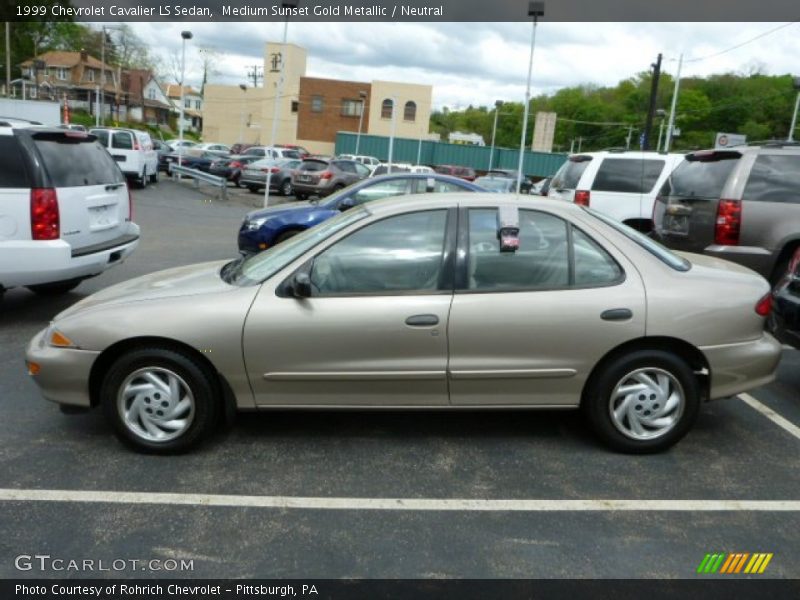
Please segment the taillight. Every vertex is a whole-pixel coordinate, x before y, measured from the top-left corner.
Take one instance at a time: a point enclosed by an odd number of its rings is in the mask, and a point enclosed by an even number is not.
[[[715,243],[719,245],[738,245],[739,241],[741,222],[741,201],[721,199],[719,202],[715,227]]]
[[[241,168],[242,166],[242,164],[240,162],[234,161],[232,162],[231,162],[229,166],[232,168]]]
[[[320,175],[320,180],[325,180],[332,179],[333,175],[334,174],[330,171],[323,171]]]
[[[759,300],[755,307],[755,311],[759,316],[766,317],[769,315],[772,309],[773,297],[771,292],[769,292]]]
[[[134,150],[140,150],[140,145],[137,139],[134,138],[133,147]]]
[[[133,222],[134,216],[134,206],[131,191],[129,186],[126,186],[127,188],[129,203],[129,213],[128,220],[129,222]]]
[[[574,203],[578,205],[589,207],[590,205],[590,191],[586,190],[576,190],[574,197]]]
[[[60,219],[58,202],[55,188],[32,188],[30,196],[31,224],[31,235],[33,240],[53,240],[60,238]]]

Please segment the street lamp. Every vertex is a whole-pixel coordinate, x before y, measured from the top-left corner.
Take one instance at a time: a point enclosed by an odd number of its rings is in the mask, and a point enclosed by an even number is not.
[[[666,136],[664,143],[664,152],[668,153],[670,149],[672,138],[674,134],[677,104],[680,85],[680,77],[683,59],[683,54],[681,54],[679,58],[675,80],[674,88]]]
[[[246,84],[240,84],[239,87],[242,92],[243,92],[240,113],[240,121],[239,144],[241,145],[243,142],[244,116],[245,112],[245,100],[247,88]]]
[[[664,126],[664,120],[666,116],[666,111],[663,109],[657,109],[655,112],[656,116],[660,118],[659,133],[658,141],[656,147],[656,151],[659,152],[661,151],[661,143],[663,134]]]
[[[359,125],[356,143],[355,151],[355,155],[359,155],[360,139],[362,130],[364,109],[365,105],[365,100],[367,96],[367,91],[359,91],[359,95],[361,104],[361,107],[359,119]]]
[[[285,10],[286,17],[284,25],[283,36],[281,51],[281,62],[279,76],[274,103],[270,145],[271,150],[276,143],[277,129],[280,110],[280,102],[282,98],[284,79],[286,46],[287,42],[289,16],[294,10]],[[272,170],[270,167],[267,172],[264,200],[264,208],[268,207],[269,201]],[[284,0],[281,5],[285,9],[296,9],[298,5],[298,0]]]
[[[490,153],[488,171],[491,171],[493,164],[493,156],[495,148],[496,133],[498,121],[498,116],[500,109],[504,102],[498,99],[495,103],[495,112],[493,126],[491,146]]]
[[[521,136],[517,178],[516,193],[519,194],[523,175],[523,166],[525,147],[527,125],[529,116],[530,90],[531,86],[532,66],[535,47],[537,26],[539,17],[544,16],[544,2],[538,1],[533,1],[529,3],[528,17],[533,17],[533,22],[529,62],[525,100],[524,115]]]
[[[183,143],[184,123],[184,110],[185,98],[184,100],[185,88],[184,84],[185,78],[185,51],[186,41],[192,39],[193,36],[191,31],[181,31],[182,43],[181,75],[180,88],[179,124],[179,137],[178,162],[179,166],[182,166]]]
[[[391,97],[392,107],[392,118],[388,154],[388,160],[387,173],[392,174],[393,152],[394,141],[396,130],[397,104],[398,100],[396,96]]]
[[[798,113],[798,109],[800,108],[800,77],[795,77],[793,80],[793,88],[798,91],[795,104],[787,141],[792,142],[794,141],[794,131],[796,126]]]

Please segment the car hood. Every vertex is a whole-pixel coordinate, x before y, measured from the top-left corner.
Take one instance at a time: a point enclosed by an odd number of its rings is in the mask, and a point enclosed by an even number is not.
[[[186,296],[214,294],[234,291],[238,288],[223,281],[219,274],[221,267],[230,261],[216,261],[179,267],[153,273],[114,285],[87,297],[57,315],[56,320],[84,311],[106,306]]]
[[[295,215],[309,213],[317,211],[330,212],[333,210],[327,208],[318,203],[307,201],[302,202],[294,202],[290,203],[253,211],[247,214],[247,220],[278,217],[291,214]]]

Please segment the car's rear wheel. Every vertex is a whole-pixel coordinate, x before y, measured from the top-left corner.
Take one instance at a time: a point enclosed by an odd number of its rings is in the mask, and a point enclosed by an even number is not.
[[[606,444],[619,451],[638,454],[658,452],[667,449],[681,439],[692,427],[699,413],[700,391],[698,382],[692,370],[682,358],[668,352],[642,350],[623,355],[604,365],[588,384],[584,395],[583,408],[595,432]]]
[[[217,419],[219,401],[214,378],[202,364],[184,352],[154,347],[134,350],[123,355],[111,366],[102,384],[100,396],[106,416],[112,424],[119,438],[128,445],[139,451],[162,454],[183,452],[198,444],[208,435]]]
[[[250,192],[251,193],[258,193],[260,189],[256,186],[247,186],[247,188]]]
[[[29,290],[39,295],[46,296],[54,296],[67,293],[74,289],[81,283],[82,279],[72,279],[70,280],[41,284],[26,286]]]
[[[287,178],[282,183],[280,187],[280,193],[284,196],[290,196],[293,190],[291,180]]]
[[[157,184],[159,175],[157,169],[156,172],[150,175],[149,178],[150,183],[155,184]]]
[[[137,182],[138,187],[143,189],[147,187],[148,181],[148,176],[147,172],[146,167],[142,170],[142,174],[138,177]]]

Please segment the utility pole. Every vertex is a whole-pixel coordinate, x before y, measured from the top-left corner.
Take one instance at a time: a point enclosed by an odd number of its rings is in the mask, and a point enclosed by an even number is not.
[[[626,139],[626,150],[630,150],[630,145],[634,127],[631,124],[628,128],[628,133]]]
[[[252,65],[251,70],[247,71],[247,78],[253,81],[253,88],[257,88],[259,80],[263,80],[263,68],[258,65]]]
[[[642,149],[645,151],[649,150],[651,132],[656,108],[658,90],[661,68],[662,58],[662,54],[659,52],[656,63],[650,65],[653,67],[649,105],[644,131]]]
[[[676,116],[677,103],[680,84],[680,77],[683,58],[683,54],[681,54],[679,58],[671,106],[666,135],[664,143],[664,152],[668,153],[670,149],[673,135]]]
[[[6,66],[6,96],[11,97],[11,62],[10,29],[10,22],[6,21],[5,24],[5,44]]]

